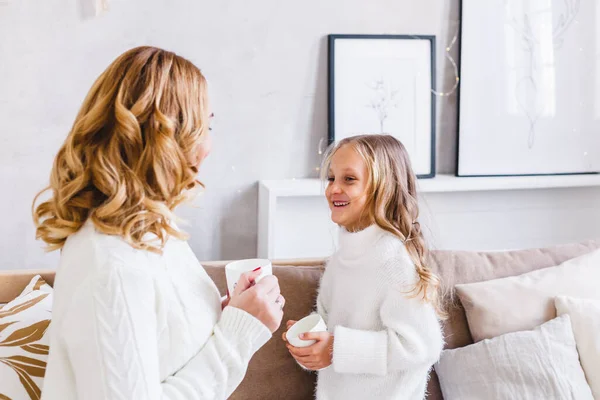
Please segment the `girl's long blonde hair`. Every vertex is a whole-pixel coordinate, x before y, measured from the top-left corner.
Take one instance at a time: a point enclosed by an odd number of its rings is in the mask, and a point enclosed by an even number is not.
[[[46,242],[49,250],[61,249],[67,238],[80,229],[87,219],[91,219],[97,229],[106,234],[119,235],[135,248],[159,252],[169,235],[184,239],[186,235],[172,228],[173,209],[190,196],[190,190],[202,185],[196,179],[197,169],[194,164],[200,142],[208,129],[209,115],[206,81],[200,70],[189,61],[173,53],[152,47],[139,47],[130,50],[118,57],[97,79],[85,99],[70,132],[55,158],[48,187],[37,195],[33,203],[33,218],[37,229],[36,236]],[[36,206],[39,196],[48,189],[52,192],[51,198]],[[151,240],[143,236],[151,232]]]
[[[369,179],[367,187],[368,197],[364,215],[361,220],[371,221],[383,229],[393,234],[402,240],[415,266],[419,279],[412,293],[415,296],[420,296],[427,302],[431,303],[440,317],[446,317],[442,304],[440,289],[440,279],[432,272],[427,263],[428,253],[421,227],[418,220],[419,212],[417,193],[417,179],[412,169],[408,153],[400,141],[389,135],[360,135],[343,139],[329,149],[325,156],[322,170],[323,178],[327,176],[333,156],[337,150],[346,145],[351,146],[364,160],[367,166]]]

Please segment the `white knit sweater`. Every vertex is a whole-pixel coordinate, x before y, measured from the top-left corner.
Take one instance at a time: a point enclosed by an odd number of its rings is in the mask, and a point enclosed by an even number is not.
[[[243,379],[250,357],[272,336],[261,322],[240,309],[228,307],[222,312],[218,290],[199,263],[186,242],[170,238],[161,255],[134,249],[118,237],[99,234],[89,221],[79,232],[69,238],[63,250],[56,278],[49,360],[42,393],[43,400],[158,399],[226,399]]]
[[[429,370],[438,359],[443,346],[443,338],[438,320],[432,307],[418,298],[405,294],[412,289],[418,278],[415,268],[402,241],[373,224],[368,228],[357,233],[350,233],[344,230],[340,233],[339,248],[328,264],[321,282],[317,303],[317,310],[324,318],[330,331],[334,333],[333,365],[319,372],[317,390],[317,400],[358,400],[371,399],[420,400],[424,398]]]

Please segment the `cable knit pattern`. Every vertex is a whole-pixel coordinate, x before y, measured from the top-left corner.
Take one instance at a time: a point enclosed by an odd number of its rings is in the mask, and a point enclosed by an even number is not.
[[[133,398],[143,398],[139,391],[139,383],[144,381],[143,373],[139,363],[139,358],[133,355],[136,349],[128,316],[121,285],[118,280],[117,273],[113,268],[107,268],[106,273],[101,274],[98,280],[93,283],[93,289],[94,308],[97,321],[97,336],[101,351],[103,368],[106,373],[105,377],[108,390],[108,394],[110,398],[127,400]]]
[[[112,399],[135,400],[140,399],[163,400],[226,399],[243,379],[250,358],[272,335],[260,321],[240,309],[226,307],[221,313],[220,296],[214,284],[197,261],[187,243],[174,239],[169,240],[161,255],[133,249],[119,238],[98,233],[90,222],[68,239],[61,255],[61,261],[54,285],[55,290],[49,360],[41,399],[54,400],[99,400]]]
[[[409,294],[418,278],[414,265],[402,241],[375,225],[357,233],[340,232],[339,249],[332,257],[322,278],[317,303],[317,310],[325,319],[329,330],[334,333],[333,367],[318,372],[317,400],[348,400],[369,398],[415,400],[424,398],[429,370],[438,359],[443,346],[443,339],[439,322],[432,307]]]

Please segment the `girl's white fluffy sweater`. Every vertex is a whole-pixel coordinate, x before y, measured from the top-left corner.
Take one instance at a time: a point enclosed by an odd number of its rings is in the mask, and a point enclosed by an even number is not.
[[[332,257],[322,278],[316,308],[326,321],[329,331],[334,333],[333,365],[319,372],[317,391],[317,400],[345,399],[424,399],[428,373],[438,359],[443,346],[443,338],[439,322],[433,307],[418,297],[411,296],[410,292],[418,280],[416,269],[402,241],[375,224],[355,234],[342,229],[340,234],[339,249]]]

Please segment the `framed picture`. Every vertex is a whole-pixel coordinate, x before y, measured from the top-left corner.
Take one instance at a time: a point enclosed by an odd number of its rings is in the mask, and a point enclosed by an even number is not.
[[[410,156],[413,169],[419,178],[430,178],[435,176],[435,37],[418,35],[329,35],[328,113],[329,133],[329,143],[360,134],[376,134],[383,133],[395,136],[404,144]]]
[[[600,4],[594,0],[550,0],[542,2],[515,0],[463,0],[461,15],[461,78],[459,98],[460,110],[459,119],[457,176],[555,175],[587,173],[597,173],[600,168]]]

